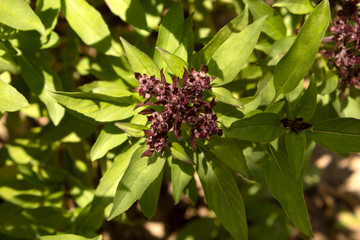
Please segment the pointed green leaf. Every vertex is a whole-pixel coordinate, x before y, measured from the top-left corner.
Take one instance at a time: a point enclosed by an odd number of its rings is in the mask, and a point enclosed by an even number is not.
[[[51,120],[56,127],[64,116],[65,110],[52,96],[49,92],[50,91],[62,90],[62,84],[60,79],[58,75],[51,69],[39,59],[30,52],[23,51],[22,54],[17,56],[16,60],[19,65],[21,69],[22,74],[26,83],[32,92],[39,96],[40,100],[44,103],[48,111]]]
[[[314,125],[312,132],[305,132],[310,136],[312,140],[328,149],[328,150],[336,152],[360,152],[360,120],[352,118],[341,118],[337,119],[332,119],[319,122]]]
[[[205,151],[203,156],[199,156],[199,161],[197,165],[197,169],[205,195],[206,200],[210,208],[216,213],[226,230],[228,230],[234,239],[244,240],[248,239],[247,223],[246,219],[245,208],[242,198],[237,185],[232,175],[227,170],[224,165],[209,152]]]
[[[118,16],[124,21],[138,28],[146,30],[148,28],[147,26],[147,22],[145,16],[145,11],[140,1],[138,0],[105,0],[106,3],[112,13]]]
[[[229,130],[225,129],[224,128],[224,132],[226,136],[238,139],[259,142],[270,142],[278,138],[282,131],[283,131],[282,126],[279,115],[272,113],[260,113],[251,117],[236,121],[231,126]]]
[[[316,107],[317,97],[316,80],[312,78],[308,87],[304,93],[296,104],[294,108],[291,112],[291,116],[294,118],[302,118],[306,121],[311,119],[313,117]]]
[[[242,13],[228,23],[216,33],[214,37],[198,52],[195,55],[192,62],[192,66],[196,68],[200,68],[202,64],[206,64],[212,57],[212,56],[217,50],[230,36],[239,32],[245,28],[248,24],[248,9],[246,5]]]
[[[53,98],[55,98],[57,102],[67,109],[73,115],[84,120],[87,120],[99,122],[111,122],[125,119],[133,116],[134,112],[134,107],[139,101],[132,97],[112,97],[100,94],[91,93],[75,92],[49,92]]]
[[[290,166],[296,179],[298,179],[300,176],[304,161],[304,153],[306,146],[306,138],[304,133],[303,132],[297,133],[290,131],[285,134],[285,139],[287,154],[289,160]]]
[[[260,34],[264,21],[266,17],[263,17],[252,24],[246,27],[245,29],[238,33],[231,34],[227,39],[214,53],[211,57],[208,62],[209,74],[217,78],[211,84],[215,86],[223,85],[232,81],[240,71],[246,62],[253,50]]]
[[[129,135],[133,137],[143,137],[145,133],[144,134],[144,130],[148,130],[149,128],[145,126],[138,124],[122,122],[116,122],[115,125],[116,126],[125,132]]]
[[[187,64],[184,60],[177,56],[165,50],[158,47],[156,47],[156,50],[158,50],[162,58],[175,76],[180,77],[182,77],[184,73],[184,68],[188,69]]]
[[[61,0],[38,0],[36,3],[36,12],[39,17],[44,25],[45,29],[45,35],[47,35],[51,33],[51,32],[55,27],[56,26],[61,7]]]
[[[163,171],[161,171],[161,172],[158,176],[149,186],[142,195],[140,199],[139,200],[140,206],[143,213],[148,219],[151,219],[155,214],[157,209],[160,192],[162,183],[163,175]]]
[[[6,111],[10,112],[17,111],[24,107],[28,106],[29,104],[25,97],[16,90],[15,88],[8,84],[4,82],[0,79],[0,111]]]
[[[294,14],[298,14],[303,15],[301,14],[306,14],[312,11],[314,8],[312,5],[310,0],[280,0],[271,6],[276,7],[286,7],[290,12]]]
[[[286,27],[282,18],[274,9],[262,0],[243,0],[244,3],[248,4],[249,9],[254,19],[258,19],[262,17],[267,15],[268,17],[265,21],[264,26],[262,30],[265,33],[270,37],[275,40],[278,40],[285,36],[286,32]]]
[[[115,126],[111,124],[107,124],[100,133],[95,143],[91,149],[90,152],[90,159],[93,161],[102,157],[109,151],[114,148],[120,145],[128,139],[128,136]]]
[[[268,147],[268,152],[271,158],[267,161],[266,168],[266,181],[268,185],[270,191],[274,197],[280,204],[289,218],[294,224],[298,229],[308,236],[313,236],[311,224],[308,215],[306,205],[303,194],[303,189],[301,179],[297,179],[293,173],[287,160],[285,155],[280,152],[276,152],[274,148],[269,144]]]
[[[45,35],[45,30],[44,26],[41,21],[28,4],[23,0],[0,0],[0,22],[13,28],[26,31],[30,30],[34,30],[38,31],[41,35]]]
[[[57,235],[54,235],[42,236],[38,239],[43,240],[101,240],[103,239],[101,235],[98,236],[94,238],[86,238],[82,236],[78,235],[70,234],[61,234]]]
[[[230,91],[225,88],[221,87],[214,87],[212,88],[210,93],[218,100],[224,103],[229,104],[242,109],[244,106],[239,99],[234,97]]]
[[[109,219],[112,219],[127,210],[135,201],[139,199],[144,192],[154,180],[158,177],[162,170],[165,163],[165,158],[154,156],[150,158],[146,157],[141,158],[142,153],[146,150],[147,146],[143,144],[143,146],[136,150],[133,155],[130,161],[129,165],[124,174],[118,185],[115,196],[114,200],[114,204],[110,214]]]
[[[171,179],[173,190],[173,195],[175,204],[179,203],[183,191],[193,177],[194,173],[194,166],[179,160],[172,158],[171,163]]]
[[[282,93],[287,93],[293,90],[308,73],[312,65],[330,21],[330,12],[328,0],[323,0],[313,11],[306,20],[299,33],[295,41],[289,50],[276,66],[274,72],[274,82],[277,93],[284,92]]]
[[[250,175],[249,169],[248,169],[245,157],[239,144],[234,139],[228,138],[222,138],[214,136],[211,140],[207,146],[214,155],[228,166],[234,170],[238,172],[248,179],[253,179]]]
[[[11,73],[15,74],[19,73],[19,68],[14,61],[5,45],[1,42],[0,43],[0,73],[2,73],[4,71],[8,71]]]
[[[131,67],[134,73],[137,72],[142,74],[146,74],[149,76],[155,75],[158,78],[160,78],[160,70],[154,61],[147,55],[129,43],[124,39],[120,38]]]
[[[170,148],[172,156],[177,159],[186,163],[190,164],[194,164],[193,160],[188,156],[184,149],[179,143],[175,142],[173,142],[171,147]]]
[[[101,52],[106,52],[110,49],[112,44],[109,29],[100,12],[99,12],[85,0],[63,0],[64,5],[63,10],[66,19],[71,27],[82,40],[86,44],[95,48]]]
[[[182,37],[184,24],[184,15],[181,3],[177,1],[170,9],[166,14],[163,19],[160,26],[156,46],[165,50],[172,53],[177,49],[180,43]],[[164,68],[165,64],[159,52],[155,50],[154,55],[154,60],[159,67],[160,68]]]

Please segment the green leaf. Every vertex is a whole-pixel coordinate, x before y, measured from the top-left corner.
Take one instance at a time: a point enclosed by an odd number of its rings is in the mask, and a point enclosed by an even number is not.
[[[127,134],[118,129],[117,127],[112,124],[107,124],[100,133],[95,143],[91,149],[90,152],[90,159],[93,161],[102,157],[110,150],[120,145],[125,142],[128,138]]]
[[[278,95],[281,92],[287,93],[293,90],[308,73],[314,61],[322,40],[330,21],[330,13],[328,0],[323,0],[313,11],[306,20],[299,33],[295,41],[289,50],[276,66],[274,72],[274,83]]]
[[[183,32],[184,22],[184,15],[182,7],[180,2],[176,2],[165,15],[161,23],[159,30],[156,46],[165,50],[173,54],[180,44]],[[164,68],[165,65],[159,52],[155,50],[154,55],[154,60],[159,67],[160,68]]]
[[[303,132],[297,133],[290,131],[286,133],[285,134],[285,138],[287,154],[289,160],[290,166],[296,179],[299,179],[303,165],[304,161],[304,151],[306,147],[306,138],[304,133]]]
[[[225,88],[219,87],[213,87],[210,92],[217,100],[227,104],[229,104],[242,109],[244,106],[240,100],[234,97],[230,91]]]
[[[282,131],[282,126],[279,115],[272,113],[260,113],[251,117],[236,121],[231,126],[229,130],[223,129],[226,136],[238,139],[259,142],[271,142],[277,138],[278,138]]]
[[[231,36],[238,33],[245,28],[248,24],[248,9],[246,5],[242,13],[228,23],[216,33],[214,37],[198,52],[195,55],[192,62],[192,66],[198,69],[201,65],[209,62],[213,55],[222,44]]]
[[[79,220],[77,229],[85,229],[92,226],[98,226],[98,222],[97,218],[104,216],[104,209],[112,202],[115,195],[118,184],[122,177],[129,164],[131,158],[133,154],[139,147],[144,141],[138,141],[132,145],[128,145],[123,149],[121,153],[116,156],[113,163],[100,180],[100,182],[95,191],[94,195],[95,195],[94,199],[91,204],[91,208],[89,212],[84,212],[82,216],[78,218]],[[97,229],[97,227],[92,229]]]
[[[304,93],[296,104],[294,108],[291,112],[291,116],[294,118],[303,118],[306,122],[306,120],[310,120],[313,116],[316,108],[317,97],[316,80],[312,78],[308,87]]]
[[[0,22],[13,28],[26,31],[30,30],[34,30],[38,31],[41,35],[45,36],[45,30],[44,26],[41,21],[38,17],[32,10],[30,6],[23,0],[0,0]]]
[[[140,1],[138,0],[105,0],[106,3],[112,13],[118,16],[124,21],[136,27],[144,30],[148,29],[147,24],[147,22],[145,16],[145,11]]]
[[[188,164],[194,164],[193,160],[188,156],[184,149],[179,143],[175,142],[174,142],[170,145],[172,145],[170,148],[172,156],[177,159]]]
[[[274,197],[280,204],[284,210],[287,215],[297,228],[301,231],[308,236],[313,236],[312,230],[307,211],[306,205],[303,194],[303,189],[301,179],[297,179],[293,173],[287,160],[285,155],[280,152],[276,152],[274,148],[269,144],[268,147],[268,152],[271,158],[267,161],[266,168],[266,181],[268,185],[270,191]]]
[[[110,49],[112,44],[111,41],[110,32],[107,25],[102,16],[98,11],[85,0],[62,0],[63,4],[63,10],[66,19],[71,27],[82,40],[86,44],[95,48],[101,52],[106,52]]]
[[[165,163],[165,158],[154,156],[150,158],[146,157],[141,158],[142,153],[146,150],[147,146],[144,145],[135,151],[130,161],[129,165],[124,174],[117,188],[114,200],[114,204],[109,217],[109,220],[119,215],[128,209],[135,201],[139,199],[144,192],[149,186],[158,176],[162,170]]]
[[[22,54],[17,56],[16,59],[21,69],[22,74],[26,83],[32,92],[39,96],[40,100],[45,104],[49,114],[51,120],[56,127],[59,124],[65,113],[65,109],[60,105],[57,102],[51,95],[48,91],[62,90],[62,86],[61,81],[59,77],[55,72],[36,57],[30,52],[23,51]]]
[[[251,13],[255,20],[267,15],[269,17],[264,21],[264,26],[262,30],[265,33],[270,37],[275,40],[278,40],[285,36],[286,32],[286,27],[282,18],[274,9],[262,0],[243,0],[244,3],[248,4],[249,9]]]
[[[41,20],[44,25],[45,29],[45,35],[47,35],[51,33],[51,32],[55,27],[56,26],[61,7],[61,0],[38,0],[36,3],[36,12],[38,16]]]
[[[59,35],[55,32],[54,31],[50,32],[50,34],[43,38],[40,38],[40,37],[39,33],[32,31],[27,32],[23,31],[20,31],[15,34],[12,38],[8,39],[12,46],[16,48],[23,49],[27,49],[31,50],[36,49],[46,49],[55,47],[60,44],[60,40]]]
[[[310,0],[280,0],[271,6],[276,7],[286,7],[290,12],[294,14],[298,14],[303,15],[301,14],[306,14],[312,11],[314,8],[312,5]]]
[[[199,156],[199,161],[197,165],[197,169],[205,195],[206,200],[209,206],[219,218],[226,230],[228,230],[234,239],[248,239],[247,228],[247,224],[244,204],[237,185],[232,175],[226,169],[223,164],[212,155],[212,153],[205,151],[203,156]]]
[[[122,122],[117,122],[116,121],[115,126],[119,128],[125,132],[129,135],[133,137],[142,137],[145,135],[144,130],[149,130],[149,128],[145,126],[138,124]]]
[[[173,196],[175,204],[178,204],[181,198],[182,193],[184,189],[188,184],[193,177],[194,173],[194,166],[184,162],[185,161],[180,161],[176,159],[172,158],[170,166],[171,166],[171,179],[173,190]]]
[[[182,77],[184,73],[184,68],[188,69],[187,64],[184,60],[177,56],[165,50],[158,47],[156,47],[156,50],[158,50],[162,58],[175,76],[180,77]]]
[[[8,49],[6,47],[1,41],[0,43],[0,73],[2,73],[4,71],[8,71],[11,73],[15,74],[19,73],[19,69],[18,67],[11,56]]]
[[[157,209],[160,192],[162,183],[163,175],[163,171],[161,171],[161,172],[158,176],[149,186],[142,195],[140,199],[139,200],[140,206],[143,213],[148,219],[151,219],[155,214]]]
[[[253,50],[260,34],[264,21],[266,17],[263,17],[252,24],[246,27],[245,29],[238,33],[231,34],[223,44],[215,51],[211,57],[208,62],[209,74],[217,77],[212,83],[213,86],[223,85],[232,81],[240,71],[246,62]]]
[[[91,93],[75,92],[49,92],[53,98],[55,98],[57,102],[63,106],[68,110],[75,116],[84,120],[87,120],[99,122],[111,122],[126,119],[134,115],[134,107],[139,101],[132,97],[112,97],[100,94]]]
[[[160,70],[159,68],[153,60],[147,55],[129,43],[124,39],[120,37],[120,39],[124,48],[127,57],[131,66],[131,68],[134,73],[137,72],[142,74],[146,74],[149,76],[155,75],[158,78],[160,78]]]
[[[207,146],[214,155],[228,166],[234,170],[238,172],[248,179],[252,179],[246,161],[245,157],[239,144],[234,139],[228,138],[222,138],[213,136]]]
[[[101,240],[103,239],[101,235],[98,236],[94,238],[86,238],[82,236],[71,234],[61,234],[59,235],[54,235],[42,236],[38,239],[43,240]]]
[[[6,111],[10,112],[17,111],[24,107],[28,106],[29,104],[25,97],[16,90],[15,88],[8,84],[0,80],[0,93],[1,91],[0,100],[0,111]]]
[[[314,125],[312,132],[306,132],[312,140],[328,149],[328,150],[336,152],[360,152],[360,120],[352,118],[340,118],[338,119],[332,119],[319,122]]]

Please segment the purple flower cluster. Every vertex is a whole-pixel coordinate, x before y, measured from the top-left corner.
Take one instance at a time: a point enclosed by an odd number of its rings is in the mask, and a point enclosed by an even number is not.
[[[138,91],[140,96],[146,97],[145,102],[139,104],[135,107],[146,106],[162,106],[166,108],[162,111],[158,112],[151,108],[147,108],[139,113],[141,114],[148,115],[148,121],[152,123],[149,130],[145,130],[145,134],[148,150],[143,153],[142,156],[152,156],[154,152],[162,152],[169,143],[167,140],[169,132],[173,132],[175,137],[180,140],[181,138],[181,124],[184,123],[191,127],[190,142],[194,149],[197,139],[207,139],[214,134],[222,135],[222,130],[218,128],[216,113],[212,109],[215,105],[215,100],[208,102],[204,100],[204,91],[211,89],[210,82],[215,78],[205,75],[208,71],[208,67],[204,64],[199,72],[192,68],[190,72],[184,68],[184,73],[182,78],[183,84],[181,84],[181,78],[173,76],[172,80],[172,84],[167,83],[162,70],[160,71],[161,79],[158,79],[153,76],[148,76],[145,74],[135,73],[135,76],[139,83]],[[155,98],[157,101],[150,101]]]
[[[329,27],[329,31],[334,35],[325,38],[323,42],[334,42],[335,44],[333,49],[329,49],[322,52],[324,57],[329,60],[335,69],[339,72],[340,80],[339,84],[340,88],[343,92],[348,86],[352,85],[360,89],[360,65],[359,67],[360,59],[360,19],[359,8],[355,5],[360,2],[359,0],[354,0],[352,1],[344,1],[343,6],[343,10],[339,11],[338,20],[334,21],[333,25]]]

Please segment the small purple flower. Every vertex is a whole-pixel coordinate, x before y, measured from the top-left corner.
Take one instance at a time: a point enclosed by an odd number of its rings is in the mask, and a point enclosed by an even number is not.
[[[174,76],[172,85],[167,83],[162,70],[160,71],[161,79],[157,79],[153,76],[149,77],[145,74],[135,73],[136,78],[140,82],[138,87],[139,95],[145,97],[146,101],[137,105],[136,107],[143,106],[163,106],[166,108],[160,113],[150,108],[143,109],[140,113],[145,115],[152,114],[147,118],[151,125],[149,130],[145,130],[145,134],[148,150],[143,153],[142,156],[152,156],[154,152],[163,152],[164,148],[170,144],[167,140],[169,132],[173,132],[177,139],[181,140],[181,124],[184,123],[191,127],[190,141],[194,150],[197,139],[207,139],[214,134],[222,135],[222,130],[218,128],[216,113],[212,109],[215,105],[214,98],[210,103],[203,100],[203,92],[211,88],[210,83],[214,78],[206,75],[208,71],[208,67],[204,64],[199,72],[192,68],[190,72],[185,68],[182,80],[185,86],[181,87],[181,79]],[[157,100],[151,101],[152,98]]]
[[[356,5],[360,0],[354,0],[352,1],[340,1],[342,6],[342,10],[338,12],[338,19],[329,27],[329,31],[333,34],[323,39],[324,42],[334,42],[334,48],[329,49],[321,51],[323,55],[339,73],[339,86],[344,94],[345,89],[352,85],[353,86],[360,89],[360,69],[359,65],[360,61],[360,20],[359,9]]]

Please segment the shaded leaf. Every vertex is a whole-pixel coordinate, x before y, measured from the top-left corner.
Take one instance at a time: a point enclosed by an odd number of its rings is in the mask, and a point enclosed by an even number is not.
[[[194,166],[179,160],[172,158],[170,166],[171,166],[171,181],[173,189],[173,195],[175,204],[179,203],[182,193],[183,192],[185,187],[188,185],[194,174]]]
[[[188,156],[184,149],[179,143],[174,142],[170,145],[172,145],[170,148],[172,156],[177,159],[188,164],[194,164],[193,160]]]
[[[159,197],[160,197],[160,192],[162,183],[163,175],[163,171],[161,171],[161,172],[158,176],[149,186],[142,195],[139,201],[143,214],[149,219],[151,219],[155,214],[157,209]]]
[[[262,31],[275,40],[278,40],[285,36],[286,32],[286,27],[282,18],[274,9],[262,0],[243,0],[244,3],[248,4],[249,9],[254,19],[259,19],[266,15],[269,17],[265,20],[264,25]]]
[[[21,69],[22,74],[26,83],[32,92],[39,96],[40,100],[45,104],[49,114],[51,120],[56,127],[64,116],[65,110],[51,95],[48,90],[53,91],[62,90],[62,86],[61,81],[58,75],[41,61],[29,52],[23,51],[22,54],[16,57],[16,60],[19,65]]]
[[[47,35],[51,33],[51,32],[55,27],[57,23],[58,18],[61,7],[61,0],[38,0],[36,3],[36,13],[44,25],[45,29],[45,35]]]
[[[165,158],[154,156],[150,158],[141,156],[148,146],[144,145],[135,151],[130,161],[129,165],[120,181],[118,186],[116,192],[114,200],[114,204],[110,214],[109,219],[112,219],[127,210],[135,201],[139,199],[144,192],[149,186],[158,176],[162,170],[165,163]]]
[[[226,136],[238,139],[259,142],[270,142],[276,139],[281,133],[283,131],[281,121],[280,123],[280,118],[277,114],[271,113],[260,113],[251,117],[236,121],[232,124],[229,130],[223,129]]]
[[[209,206],[216,214],[226,229],[229,231],[233,238],[238,239],[248,239],[247,232],[247,224],[245,212],[245,207],[237,185],[233,177],[226,169],[222,163],[214,157],[210,152],[204,151],[204,155],[199,157],[199,161],[197,165],[197,169],[205,195],[206,200]]]
[[[0,72],[7,71],[8,71],[11,73],[15,74],[19,73],[19,68],[14,61],[5,45],[1,42],[0,43]]]
[[[312,78],[308,87],[295,106],[292,110],[291,113],[292,118],[302,118],[306,121],[311,119],[313,117],[316,107],[317,92],[315,79]]]
[[[107,5],[110,9],[112,13],[118,16],[124,21],[138,28],[146,30],[147,28],[147,21],[145,17],[145,11],[140,1],[138,0],[105,0],[105,1]]]
[[[300,176],[304,161],[304,151],[306,147],[306,138],[304,133],[300,132],[301,133],[296,133],[292,131],[290,131],[285,134],[285,139],[287,154],[289,160],[290,166],[296,179],[298,179]]]
[[[101,52],[106,52],[110,49],[112,44],[111,41],[110,32],[107,25],[102,16],[98,11],[85,0],[62,0],[63,6],[63,10],[66,19],[71,27],[76,33],[84,42],[86,44],[95,48]]]
[[[319,122],[314,125],[312,132],[306,132],[312,140],[328,149],[328,150],[336,152],[360,152],[360,120],[352,118],[340,118],[338,119],[332,119]]]
[[[271,158],[267,161],[266,168],[266,181],[268,185],[270,191],[274,197],[281,205],[287,215],[297,228],[301,231],[308,236],[313,236],[311,224],[308,215],[306,205],[303,194],[303,189],[301,179],[297,179],[293,173],[287,160],[285,155],[280,152],[276,152],[274,148],[269,144],[268,147],[268,152]]]
[[[228,138],[222,138],[214,136],[211,140],[207,146],[214,155],[228,166],[234,170],[238,172],[248,179],[252,179],[246,161],[245,157],[239,144],[234,139]]]

